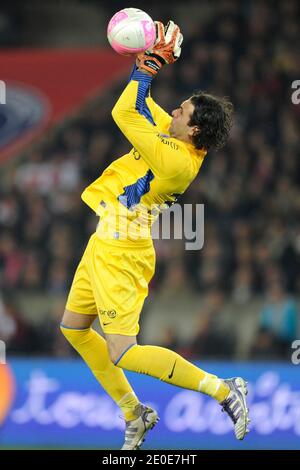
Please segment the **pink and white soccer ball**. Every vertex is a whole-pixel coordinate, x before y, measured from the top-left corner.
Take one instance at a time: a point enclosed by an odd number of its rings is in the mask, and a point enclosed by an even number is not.
[[[109,22],[107,30],[107,35],[109,43],[116,52],[122,55],[133,55],[144,51],[150,48],[154,44],[156,37],[156,29],[155,24],[150,16],[142,10],[135,8],[126,8],[119,11],[113,16]]]

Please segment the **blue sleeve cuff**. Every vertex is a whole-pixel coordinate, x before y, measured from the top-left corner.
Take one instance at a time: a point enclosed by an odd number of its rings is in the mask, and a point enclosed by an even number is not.
[[[129,79],[129,83],[132,79],[133,80],[140,82],[142,81],[142,82],[150,84],[152,82],[153,78],[153,77],[145,73],[139,71],[136,65],[137,64],[134,64]]]
[[[141,72],[136,68],[133,72],[131,78],[133,80],[135,80],[139,82],[145,82],[143,83],[151,84],[153,77],[145,73]]]

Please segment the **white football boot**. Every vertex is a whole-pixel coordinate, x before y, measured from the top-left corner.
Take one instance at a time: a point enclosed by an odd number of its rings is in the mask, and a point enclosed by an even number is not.
[[[230,387],[230,392],[226,399],[219,404],[222,406],[222,411],[225,411],[230,417],[234,424],[235,435],[238,440],[242,440],[249,431],[248,426],[250,420],[248,416],[249,412],[246,401],[247,389],[247,382],[240,377],[235,377],[237,378],[225,379],[224,382]]]
[[[137,411],[138,418],[126,422],[125,437],[125,441],[123,446],[121,450],[138,450],[144,441],[146,436],[147,432],[155,426],[159,419],[157,412],[151,408],[142,404],[139,404],[136,411]]]

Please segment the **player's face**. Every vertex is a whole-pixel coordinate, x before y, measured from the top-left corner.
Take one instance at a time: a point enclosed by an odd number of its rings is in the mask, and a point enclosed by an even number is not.
[[[194,106],[190,100],[185,100],[179,107],[172,111],[173,118],[169,130],[170,136],[178,139],[183,141],[190,142],[190,139],[196,127],[197,126],[189,126],[188,124],[190,120],[192,114],[194,110]]]

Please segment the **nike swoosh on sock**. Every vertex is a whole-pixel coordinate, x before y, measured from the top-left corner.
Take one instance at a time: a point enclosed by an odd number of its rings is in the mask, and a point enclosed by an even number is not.
[[[177,360],[175,360],[175,362],[173,366],[173,368],[170,375],[168,377],[170,380],[172,378],[174,371]]]

